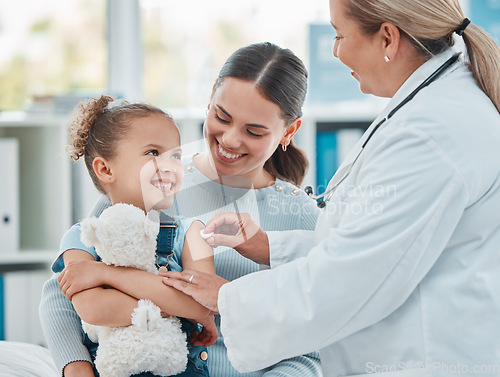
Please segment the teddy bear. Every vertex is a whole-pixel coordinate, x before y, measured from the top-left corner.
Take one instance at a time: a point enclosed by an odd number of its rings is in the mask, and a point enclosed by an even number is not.
[[[117,327],[97,326],[82,322],[82,326],[92,342],[99,343],[95,360],[95,365],[101,377],[128,377],[134,374],[148,371],[161,376],[172,376],[185,370],[188,354],[186,336],[182,331],[180,320],[176,317],[163,318],[159,307],[148,300],[139,300],[138,305],[133,311],[131,321],[132,325],[127,327]],[[132,267],[154,273],[158,272],[156,265],[156,242],[159,229],[159,223],[153,212],[147,215],[139,208],[128,204],[118,203],[104,210],[99,218],[92,217],[81,221],[81,240],[87,246],[94,247],[102,262],[110,265]]]

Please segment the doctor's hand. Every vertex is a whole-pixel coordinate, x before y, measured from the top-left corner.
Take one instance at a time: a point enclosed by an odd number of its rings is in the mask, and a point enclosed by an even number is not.
[[[255,220],[247,213],[218,212],[207,223],[204,231],[205,235],[212,233],[214,234],[205,241],[210,245],[214,247],[221,246],[227,246],[233,248],[243,256],[259,264],[270,265],[268,236]]]
[[[166,285],[174,288],[193,298],[197,302],[211,311],[211,314],[218,314],[218,303],[217,305],[219,289],[225,284],[230,282],[214,274],[188,269],[181,272],[170,271],[166,271],[159,272],[159,276],[163,276],[162,282]]]

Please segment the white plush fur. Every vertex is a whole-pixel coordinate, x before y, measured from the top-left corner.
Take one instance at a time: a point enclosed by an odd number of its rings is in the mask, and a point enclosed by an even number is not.
[[[162,376],[175,375],[185,370],[187,362],[187,350],[186,335],[182,332],[179,319],[175,317],[162,318],[160,308],[148,300],[140,300],[132,315],[132,325],[127,327],[111,327],[91,325],[82,321],[84,330],[92,341],[99,342],[95,364],[101,377],[125,377],[146,371]],[[81,224],[81,239],[85,245],[94,247],[104,263],[111,265],[132,267],[151,272],[158,273],[155,263],[156,253],[156,239],[159,229],[159,222],[150,220],[140,208],[126,204],[116,204],[104,211],[99,218],[85,219]]]

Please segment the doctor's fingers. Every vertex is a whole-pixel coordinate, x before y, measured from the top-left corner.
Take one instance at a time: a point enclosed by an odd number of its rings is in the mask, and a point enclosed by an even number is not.
[[[250,214],[246,213],[218,212],[213,218],[209,220],[205,229],[205,234],[214,233],[205,241],[213,247],[222,246],[226,246],[234,248],[246,242],[256,234],[260,229],[259,224],[254,220]]]
[[[236,235],[214,234],[209,238],[205,241],[212,247],[225,246],[235,249],[246,241],[246,238],[243,233],[240,233]]]
[[[163,277],[163,283],[176,289],[192,297],[196,301],[213,312],[214,313],[218,313],[217,301],[220,287],[228,282],[228,281],[216,275],[193,270],[186,270],[182,272],[170,272],[160,273]]]
[[[243,224],[242,219],[243,219],[251,216],[246,213],[239,213],[224,211],[220,211],[215,214],[207,223],[205,229],[206,234],[211,232],[228,234],[229,235],[235,235],[239,230]]]

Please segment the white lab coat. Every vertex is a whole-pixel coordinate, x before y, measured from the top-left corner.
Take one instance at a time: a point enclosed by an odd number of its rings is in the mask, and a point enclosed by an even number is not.
[[[269,232],[272,269],[245,276],[221,287],[218,304],[222,319],[222,330],[231,363],[241,372],[263,368],[285,358],[319,349],[325,376],[441,376],[463,372],[500,375],[500,115],[491,102],[477,86],[463,62],[457,62],[401,109],[374,134],[351,172],[322,212],[315,231]],[[425,63],[403,85],[374,124],[389,112],[452,54],[451,49]],[[373,126],[373,124],[342,165],[339,172],[351,163]]]

